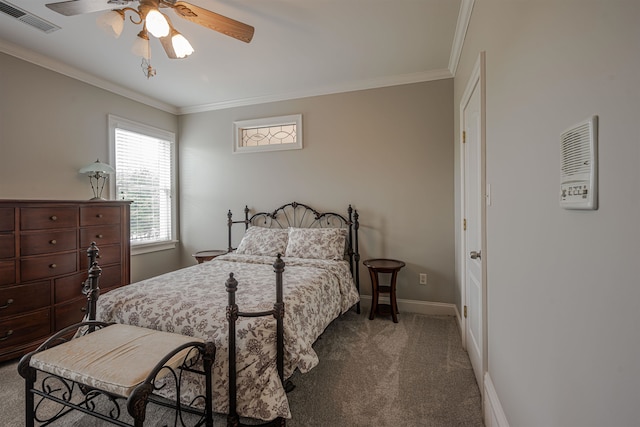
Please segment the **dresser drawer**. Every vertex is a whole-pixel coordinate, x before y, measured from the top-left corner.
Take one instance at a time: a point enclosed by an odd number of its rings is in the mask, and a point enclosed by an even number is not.
[[[20,263],[21,281],[25,282],[40,279],[62,275],[75,272],[77,268],[77,252],[46,255],[41,256],[21,259]]]
[[[70,228],[77,226],[78,218],[78,209],[73,207],[43,207],[41,208],[32,207],[21,209],[21,229],[26,230]]]
[[[77,298],[82,295],[82,288],[84,283],[88,278],[88,272],[82,272],[76,274],[60,278],[54,279],[54,298],[56,304]],[[103,267],[98,283],[102,295],[104,289],[118,287],[126,284],[122,282],[122,273],[120,265],[111,265],[113,266]]]
[[[113,264],[117,264],[121,263],[121,249],[120,245],[112,245],[108,246],[99,246],[99,252],[97,258],[97,262],[101,267],[105,265]],[[89,258],[87,255],[86,251],[80,251],[80,269],[87,270],[89,266]]]
[[[87,302],[86,298],[81,298],[65,304],[59,305],[55,307],[55,330],[59,330],[65,327],[82,321],[86,311]]]
[[[0,320],[9,316],[31,311],[51,305],[51,291],[49,282],[41,282],[32,284],[0,288]]]
[[[0,285],[14,284],[16,282],[15,267],[15,261],[0,261]]]
[[[103,226],[86,228],[82,228],[80,232],[81,234],[80,243],[81,247],[86,247],[90,246],[91,242],[95,242],[100,250],[101,245],[115,244],[120,242],[120,225],[109,225],[107,226]]]
[[[15,219],[14,208],[0,208],[0,231],[14,231],[15,225]]]
[[[15,255],[15,238],[13,233],[8,234],[0,234],[0,259],[13,258]]]
[[[51,334],[51,312],[50,307],[42,310],[24,315],[14,317],[0,321],[0,346],[4,350],[11,347],[31,342],[39,338],[44,338]]]
[[[27,232],[20,235],[21,244],[20,251],[22,256],[35,255],[56,252],[68,251],[77,249],[77,233],[75,229],[63,231]]]
[[[119,207],[99,206],[92,206],[90,207],[82,207],[80,210],[80,226],[91,226],[111,224],[120,224],[121,220],[121,210]]]
[[[82,296],[82,289],[84,281],[87,280],[88,276],[87,271],[60,278],[54,279],[54,298],[56,304],[72,300]]]
[[[102,268],[102,273],[99,279],[99,288],[103,289],[125,285],[127,283],[122,283],[122,269],[120,265],[115,265]]]

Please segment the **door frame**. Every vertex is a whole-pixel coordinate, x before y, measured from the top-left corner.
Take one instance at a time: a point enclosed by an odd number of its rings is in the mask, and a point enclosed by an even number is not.
[[[475,64],[460,102],[459,137],[460,159],[460,192],[459,197],[461,222],[460,226],[459,243],[460,250],[458,256],[461,274],[461,303],[463,312],[461,316],[461,327],[462,343],[465,350],[467,345],[467,333],[468,323],[464,313],[464,308],[467,304],[468,295],[466,290],[467,284],[466,258],[469,250],[466,246],[466,238],[464,226],[466,207],[465,199],[466,195],[466,175],[465,163],[466,159],[464,141],[465,120],[464,111],[476,86],[480,89],[480,156],[479,163],[481,181],[480,186],[482,192],[481,197],[486,202],[480,204],[480,218],[482,278],[482,314],[481,319],[482,325],[482,372],[478,376],[484,383],[484,376],[488,370],[488,341],[487,312],[487,244],[486,209],[488,203],[486,177],[486,77],[485,52],[481,51]],[[482,395],[484,395],[484,384],[478,384]]]

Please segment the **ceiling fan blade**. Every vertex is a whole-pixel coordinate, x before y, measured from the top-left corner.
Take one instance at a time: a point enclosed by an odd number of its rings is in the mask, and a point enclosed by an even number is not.
[[[46,7],[56,12],[66,16],[71,16],[108,10],[124,6],[134,0],[70,0],[59,2],[46,4]]]
[[[251,41],[255,30],[254,27],[202,8],[183,1],[176,1],[172,6],[175,12],[181,17],[208,28],[247,43]]]

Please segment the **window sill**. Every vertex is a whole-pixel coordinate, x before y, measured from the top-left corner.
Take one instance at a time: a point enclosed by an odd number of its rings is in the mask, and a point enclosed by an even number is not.
[[[177,245],[178,241],[174,240],[172,241],[168,241],[156,243],[139,244],[131,246],[131,254],[132,256],[161,251],[166,250],[175,249]]]

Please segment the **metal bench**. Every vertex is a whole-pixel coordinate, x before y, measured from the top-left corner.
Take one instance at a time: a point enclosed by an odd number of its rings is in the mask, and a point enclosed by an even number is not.
[[[32,427],[37,422],[41,425],[47,425],[75,410],[121,426],[143,426],[149,401],[175,409],[174,426],[179,421],[184,427],[183,412],[197,414],[195,425],[213,426],[211,373],[216,351],[213,343],[192,337],[128,325],[112,324],[89,320],[65,328],[48,339],[34,351],[23,356],[18,365],[18,371],[25,380],[25,426]],[[198,396],[187,405],[180,402],[180,380],[184,371],[205,375],[205,395]],[[88,252],[91,259],[89,279],[84,288],[91,304],[96,302],[91,298],[99,293],[98,282],[100,271],[95,260],[98,250],[93,244]],[[166,386],[171,380],[176,389],[175,403],[159,395],[155,392]],[[122,407],[124,403],[133,423],[124,420]],[[53,409],[44,402],[54,402]],[[100,399],[108,404],[97,404]]]

